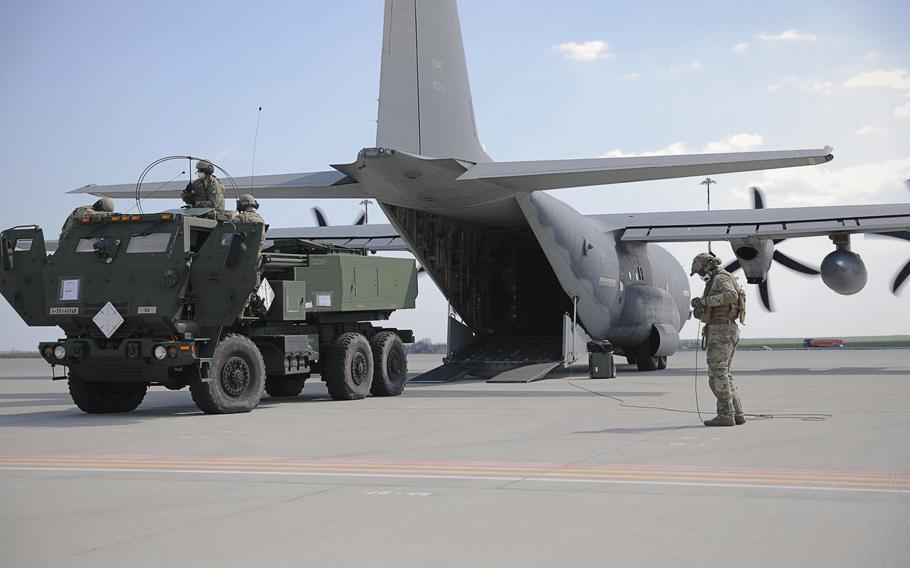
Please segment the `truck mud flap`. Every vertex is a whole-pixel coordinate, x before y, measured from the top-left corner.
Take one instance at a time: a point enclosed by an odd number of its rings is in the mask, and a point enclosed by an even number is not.
[[[443,383],[450,382],[461,379],[468,375],[474,370],[482,364],[471,362],[450,362],[433,369],[409,380],[409,383]]]
[[[487,380],[488,383],[526,383],[542,379],[551,371],[561,365],[560,361],[550,362],[536,363],[520,366],[503,372]]]

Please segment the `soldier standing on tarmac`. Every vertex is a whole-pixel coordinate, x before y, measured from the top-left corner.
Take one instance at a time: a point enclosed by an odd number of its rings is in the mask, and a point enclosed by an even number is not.
[[[721,260],[711,252],[698,254],[693,261],[690,275],[698,274],[707,283],[703,296],[691,299],[694,316],[705,323],[703,341],[709,372],[709,385],[717,400],[717,417],[703,422],[707,426],[731,426],[745,424],[745,418],[741,401],[729,368],[739,340],[739,329],[736,321],[745,322],[745,295],[735,276],[720,267]]]
[[[108,197],[99,198],[92,206],[87,205],[78,207],[70,214],[62,228],[59,240],[63,240],[67,233],[83,218],[101,218],[113,216],[114,207],[114,203],[112,199]]]
[[[209,161],[201,160],[196,164],[197,179],[187,184],[181,195],[184,202],[193,207],[205,207],[214,209],[218,213],[224,213],[225,206],[224,199],[224,187],[222,183],[214,174],[214,167]]]

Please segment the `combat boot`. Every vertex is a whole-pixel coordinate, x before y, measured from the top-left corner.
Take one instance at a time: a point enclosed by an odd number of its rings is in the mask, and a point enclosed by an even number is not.
[[[734,419],[736,425],[740,425],[745,424],[746,421],[742,406],[741,400],[737,392],[734,392],[732,396],[732,400],[734,408]]]
[[[705,426],[734,426],[736,422],[732,415],[719,415],[714,418],[709,420],[705,420],[704,423]]]

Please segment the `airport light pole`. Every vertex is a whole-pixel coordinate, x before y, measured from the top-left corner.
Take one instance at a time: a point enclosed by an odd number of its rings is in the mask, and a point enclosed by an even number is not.
[[[716,184],[717,182],[709,177],[700,182],[701,185],[705,185],[707,189],[707,210],[710,211],[711,207],[710,188],[712,184]],[[712,244],[710,240],[708,242],[708,253],[712,252]]]
[[[373,203],[370,199],[365,199],[358,203],[364,207],[364,224],[368,224],[368,206]]]

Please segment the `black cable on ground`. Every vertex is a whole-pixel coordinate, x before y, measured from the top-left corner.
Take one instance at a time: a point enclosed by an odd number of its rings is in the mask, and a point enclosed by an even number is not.
[[[619,403],[619,406],[627,408],[662,410],[668,412],[691,414],[697,414],[702,425],[703,419],[699,409],[697,382],[698,374],[698,352],[700,348],[700,343],[696,348],[695,377],[695,389],[696,407],[695,411],[656,406],[638,405],[628,404],[623,398],[592,390],[574,382],[572,372],[570,367],[570,376],[566,379],[567,383],[574,387],[594,395],[611,399]],[[780,419],[798,419],[804,421],[824,421],[829,418],[833,418],[833,414],[817,413],[791,413],[757,414],[744,413],[744,416],[754,419],[763,420],[779,418]],[[701,327],[699,324],[699,337]],[[586,380],[595,380],[589,378]]]

